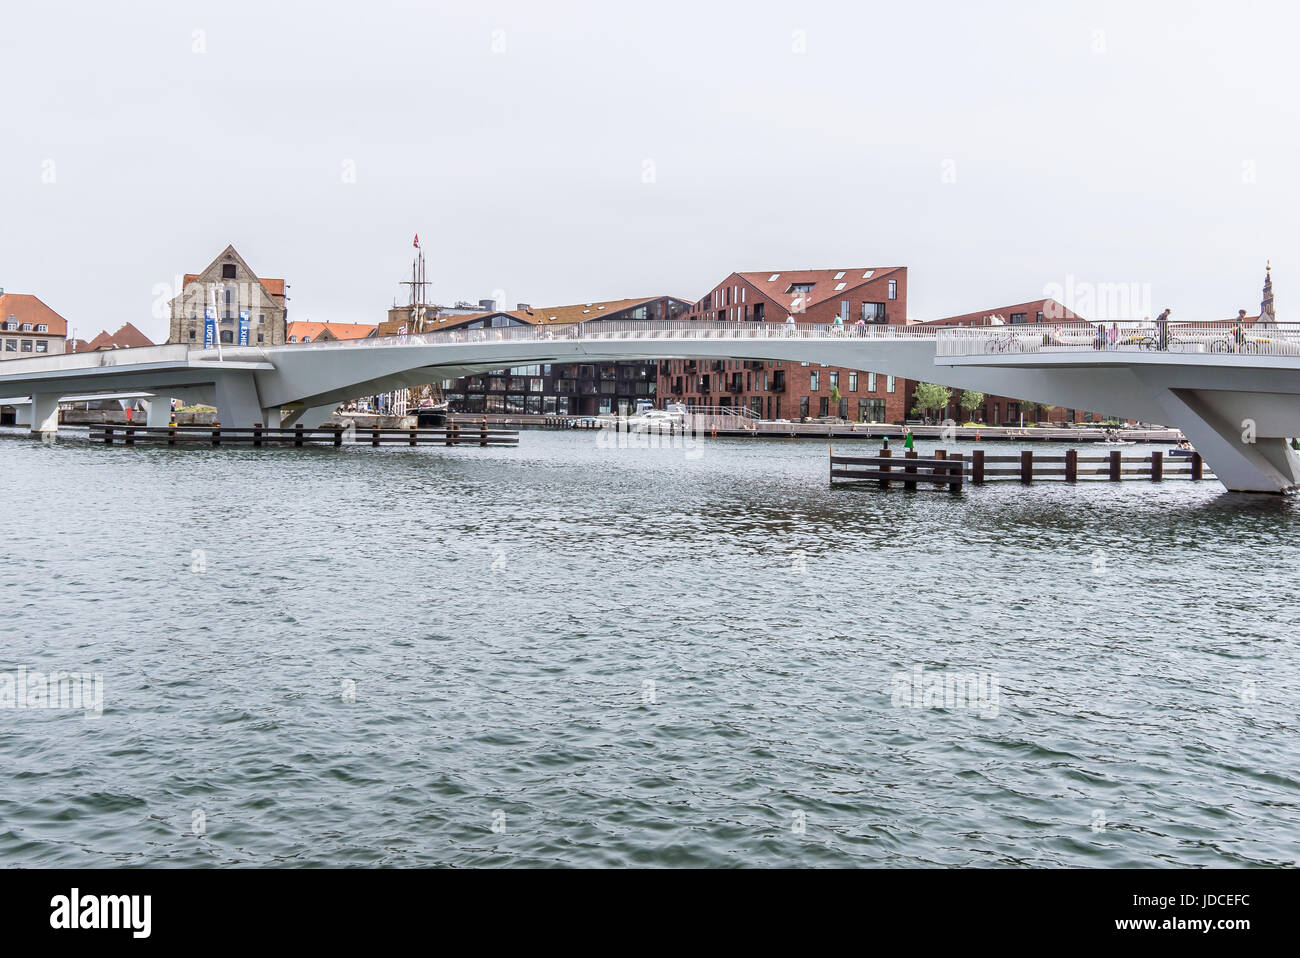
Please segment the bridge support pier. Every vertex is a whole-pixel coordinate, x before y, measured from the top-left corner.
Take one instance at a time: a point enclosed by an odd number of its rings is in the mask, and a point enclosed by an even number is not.
[[[146,423],[148,427],[165,427],[170,424],[171,414],[171,408],[170,397],[155,395],[152,399],[141,400],[146,409]]]
[[[1168,420],[1179,427],[1230,492],[1284,493],[1300,488],[1300,455],[1290,448],[1285,437],[1300,430],[1300,398],[1291,395],[1219,390],[1192,390],[1175,388],[1166,392],[1160,403],[1169,413]]]
[[[340,404],[334,404],[311,407],[303,407],[290,410],[288,414],[280,425],[287,428],[300,424],[305,428],[316,428],[331,417]]]
[[[33,394],[32,399],[32,405],[30,425],[30,430],[33,435],[45,433],[57,433],[58,427],[59,401],[60,393],[51,394]]]
[[[230,372],[217,378],[214,385],[214,397],[218,420],[224,426],[240,428],[250,428],[259,422],[265,424],[266,410],[261,404],[256,382],[251,372]]]

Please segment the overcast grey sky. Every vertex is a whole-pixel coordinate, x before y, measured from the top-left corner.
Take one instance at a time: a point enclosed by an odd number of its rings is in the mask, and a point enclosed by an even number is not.
[[[84,335],[129,321],[160,341],[167,324],[153,314],[159,285],[201,268],[232,242],[256,271],[291,283],[290,319],[377,322],[400,291],[419,232],[438,302],[491,297],[547,305],[665,293],[695,300],[732,270],[901,265],[910,267],[909,313],[920,320],[1037,298],[1051,285],[1137,283],[1185,319],[1257,312],[1265,258],[1272,258],[1280,319],[1300,319],[1300,250],[1294,223],[1300,170],[1295,4],[1082,2],[1078,3],[510,2],[170,2],[8,4],[1,33],[0,287],[39,295]]]

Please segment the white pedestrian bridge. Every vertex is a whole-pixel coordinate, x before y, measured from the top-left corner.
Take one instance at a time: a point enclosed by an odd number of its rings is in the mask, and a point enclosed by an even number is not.
[[[149,411],[149,425],[167,425],[171,397],[214,405],[224,426],[319,424],[342,402],[399,388],[519,365],[670,359],[776,360],[834,365],[1180,427],[1229,490],[1278,493],[1300,488],[1300,458],[1286,440],[1300,433],[1300,325],[1240,329],[1226,325],[1171,325],[1163,335],[1150,324],[1118,323],[1114,331],[1079,323],[989,327],[855,326],[687,321],[595,321],[564,326],[460,330],[363,340],[192,350],[181,344],[11,360],[0,363],[0,396],[29,397],[33,432],[57,430],[57,403],[66,396],[146,392],[158,398]]]

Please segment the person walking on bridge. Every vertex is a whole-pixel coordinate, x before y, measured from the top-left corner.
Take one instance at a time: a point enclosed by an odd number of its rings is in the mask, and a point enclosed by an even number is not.
[[[1168,326],[1169,318],[1171,311],[1167,306],[1158,316],[1156,320],[1158,343],[1157,349],[1162,350],[1168,350]]]

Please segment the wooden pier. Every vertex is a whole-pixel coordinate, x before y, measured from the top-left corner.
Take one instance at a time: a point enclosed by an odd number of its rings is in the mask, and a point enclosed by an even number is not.
[[[915,490],[920,485],[946,486],[952,493],[960,492],[963,484],[964,463],[960,454],[949,458],[944,450],[937,451],[935,458],[921,459],[914,450],[907,451],[904,457],[895,460],[890,449],[882,449],[880,455],[872,457],[852,456],[835,456],[832,446],[830,460],[830,482],[871,480],[879,483],[880,488],[889,488],[892,483],[898,483],[905,489]]]
[[[487,423],[465,423],[449,422],[446,426],[433,428],[380,428],[348,429],[338,424],[309,429],[300,425],[289,428],[275,428],[260,426],[233,428],[219,426],[173,426],[159,427],[108,425],[95,425],[90,428],[89,440],[107,445],[225,446],[230,445],[250,446],[254,448],[318,445],[342,446],[346,440],[351,444],[385,445],[502,446],[518,446],[518,431],[487,427]]]
[[[1144,456],[1124,456],[1120,450],[1110,450],[1108,454],[1083,456],[1072,449],[1060,454],[1037,454],[1029,449],[1014,455],[988,455],[984,449],[973,450],[968,456],[938,449],[930,459],[922,459],[911,449],[901,458],[893,458],[891,450],[883,449],[875,457],[839,456],[830,448],[830,478],[832,485],[846,481],[870,480],[885,488],[898,483],[908,490],[930,485],[947,485],[950,491],[959,492],[964,481],[976,486],[999,481],[1014,481],[1026,484],[1042,481],[1062,481],[1069,484],[1091,481],[1119,482],[1137,480],[1159,482],[1170,480],[1200,481],[1215,478],[1206,468],[1199,452],[1185,457],[1168,456],[1158,449]]]

